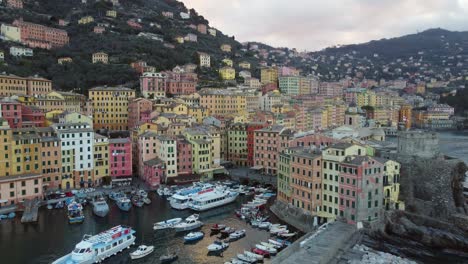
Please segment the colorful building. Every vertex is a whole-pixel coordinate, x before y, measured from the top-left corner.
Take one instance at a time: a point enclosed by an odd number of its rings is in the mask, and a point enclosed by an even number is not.
[[[96,133],[94,135],[94,142],[93,146],[94,150],[94,167],[93,182],[95,186],[100,185],[103,181],[104,177],[110,176],[109,165],[109,157],[113,157],[109,155],[110,151],[109,150],[109,139],[106,137]]]
[[[167,78],[165,74],[161,73],[145,72],[140,77],[140,89],[142,93],[145,98],[163,98],[166,96]]]
[[[198,54],[199,56],[199,63],[200,67],[210,67],[211,65],[210,59],[210,55],[206,53],[199,52]]]
[[[92,54],[92,63],[95,64],[97,63],[108,64],[109,62],[108,54],[104,52],[97,52]]]
[[[110,175],[112,178],[117,177],[131,177],[133,173],[132,168],[132,142],[130,138],[110,138],[109,141],[109,163]]]
[[[26,45],[32,48],[44,48],[46,49],[63,47],[69,43],[69,38],[67,32],[65,30],[48,27],[38,24],[27,22],[20,20],[15,20],[12,24],[20,29],[21,35],[21,42]]]
[[[12,25],[6,24],[1,24],[0,31],[0,33],[6,40],[14,42],[21,42],[21,32],[20,28]]]
[[[192,175],[192,146],[189,141],[187,141],[183,136],[179,136],[176,138],[177,148],[177,162],[176,160],[177,167],[177,171],[179,176],[188,176]]]
[[[128,123],[128,129],[132,129],[137,125],[143,122],[144,123],[149,121],[150,117],[150,113],[152,112],[153,108],[153,102],[150,100],[143,98],[138,98],[134,99],[131,99],[129,103],[128,110],[128,116],[129,114]]]
[[[234,80],[236,75],[235,69],[231,67],[223,67],[219,70],[220,78],[223,80]]]
[[[227,128],[227,145],[228,143],[227,152],[227,159],[235,165],[237,166],[246,167],[248,166],[248,158],[247,135],[247,124],[240,123],[236,123],[231,125]]]
[[[270,67],[268,68],[262,68],[261,71],[261,79],[260,77],[261,83],[262,85],[266,85],[272,83],[276,84],[278,81],[278,71],[277,67]]]
[[[401,167],[400,163],[396,162],[397,161],[389,160],[377,159],[380,163],[384,164],[383,173],[383,181],[384,203],[383,205],[386,210],[404,210],[405,206],[404,202],[400,200],[399,196],[400,192],[400,176],[401,178],[400,171]]]

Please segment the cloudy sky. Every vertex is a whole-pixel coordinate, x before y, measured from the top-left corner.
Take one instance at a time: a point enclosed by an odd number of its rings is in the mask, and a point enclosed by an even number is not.
[[[468,30],[468,0],[182,0],[189,8],[193,8],[210,21],[210,25],[220,29],[223,33],[236,36],[238,41],[259,41],[275,46],[284,46],[301,50],[318,50],[331,45],[359,43],[377,39],[393,37],[415,33],[426,29],[439,27],[451,30],[464,31]]]

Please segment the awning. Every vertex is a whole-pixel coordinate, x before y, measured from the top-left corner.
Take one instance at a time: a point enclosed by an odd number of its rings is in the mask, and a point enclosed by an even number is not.
[[[5,203],[7,203],[9,201],[5,199],[1,199],[0,202],[0,204]]]
[[[263,166],[259,165],[257,166],[251,167],[251,169],[255,170],[259,170],[263,169]]]

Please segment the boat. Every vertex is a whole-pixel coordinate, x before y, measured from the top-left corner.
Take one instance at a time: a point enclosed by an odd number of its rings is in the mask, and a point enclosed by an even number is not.
[[[163,188],[161,187],[156,190],[158,191],[156,191],[159,196],[163,196],[164,194]]]
[[[215,224],[211,227],[211,231],[214,232],[219,232],[225,228],[226,228],[226,225],[220,224]]]
[[[54,208],[53,205],[49,204],[48,203],[47,208],[48,210],[52,210]]]
[[[133,205],[140,208],[143,207],[144,203],[142,198],[140,196],[136,195],[137,196],[133,196],[131,200]]]
[[[182,218],[173,218],[168,220],[155,223],[153,227],[154,230],[160,230],[169,228],[173,228],[174,226],[175,225],[181,222],[182,222]]]
[[[257,248],[252,248],[251,251],[256,254],[263,256],[265,258],[269,258],[271,254],[268,251]]]
[[[191,242],[196,241],[204,238],[204,233],[202,232],[191,232],[184,236],[184,241],[187,242]]]
[[[196,214],[194,215],[192,215],[186,218],[184,222],[179,223],[173,226],[176,232],[180,232],[193,230],[202,226],[203,224],[198,218],[200,217]]]
[[[271,229],[270,232],[271,235],[277,235],[279,233],[286,233],[290,231],[286,228],[279,228],[277,229]]]
[[[251,221],[250,224],[254,227],[258,227],[259,226],[259,222],[255,220]]]
[[[237,254],[237,257],[238,259],[247,263],[256,263],[258,259],[250,257],[243,254]]]
[[[289,238],[294,236],[298,233],[294,232],[292,233],[286,232],[280,232],[276,235],[283,238]]]
[[[105,217],[109,212],[109,207],[104,197],[102,196],[95,198],[92,203],[93,209],[93,213],[98,216],[101,217]]]
[[[132,205],[132,204],[129,198],[125,197],[123,197],[116,201],[116,203],[120,210],[128,212],[131,209]]]
[[[245,236],[246,234],[246,230],[239,230],[234,232],[230,234],[229,235],[229,239],[232,240],[237,240]]]
[[[286,246],[285,244],[272,239],[269,239],[268,242],[269,243],[273,245],[275,245],[281,248],[285,247]]]
[[[0,219],[6,219],[9,217],[7,215],[3,214],[1,216],[0,214]]]
[[[164,188],[163,192],[163,196],[167,196],[165,197],[169,196],[172,196],[173,195],[173,191],[172,193],[171,189],[167,188]]]
[[[119,192],[112,192],[109,194],[109,198],[114,201],[117,201],[122,198],[123,198],[127,196],[123,193]]]
[[[170,204],[173,209],[182,210],[188,209],[191,201],[191,198],[214,190],[211,184],[206,184],[206,185],[190,187],[191,188],[185,188],[178,191],[174,194],[172,195],[170,200]]]
[[[246,264],[247,262],[242,261],[238,259],[233,259],[235,258],[231,259],[231,261],[224,264],[230,263],[228,264]]]
[[[69,221],[70,224],[78,223],[82,223],[84,220],[83,208],[81,204],[74,202],[73,202],[67,206],[68,212],[67,214]]]
[[[145,191],[141,189],[137,191],[136,194],[137,195],[143,198],[144,198],[148,197],[148,193]]]
[[[52,262],[52,264],[66,264],[70,263],[77,264],[86,264],[97,263],[128,248],[133,245],[136,238],[134,235],[135,231],[129,227],[120,225],[93,236],[89,235],[85,235],[82,240],[82,241],[77,244],[72,252]]]
[[[292,243],[289,241],[278,238],[277,238],[274,240],[286,246],[290,246]]]
[[[64,207],[64,202],[61,201],[59,202],[55,205],[55,209],[60,209]]]
[[[266,247],[278,249],[283,248],[280,246],[275,244],[271,244],[267,242],[261,242],[260,244]]]
[[[245,255],[249,257],[254,258],[258,261],[262,261],[264,259],[264,255],[263,257],[262,255],[251,252],[245,250],[244,252],[244,256]]]
[[[13,212],[11,212],[7,215],[8,219],[12,219],[15,218],[16,214]]]
[[[260,244],[256,244],[255,247],[259,249],[267,252],[271,254],[275,254],[277,253],[277,249],[276,248],[266,247],[265,246]]]
[[[209,245],[207,248],[209,252],[217,252],[222,251],[229,247],[229,243],[224,242],[220,241],[214,241],[214,243]]]
[[[140,245],[137,249],[137,250],[131,253],[130,254],[131,259],[139,259],[149,255],[150,254],[154,251],[154,246],[152,246]]]
[[[151,204],[151,199],[148,197],[147,197],[143,198],[143,200],[144,204],[148,205]]]
[[[160,258],[160,262],[163,263],[170,263],[176,260],[177,260],[178,256],[177,253],[169,253],[166,255],[162,255]]]
[[[228,227],[226,227],[220,231],[222,235],[228,236],[229,235],[235,232],[236,230],[234,228]]]
[[[203,211],[228,204],[235,201],[235,200],[239,194],[225,189],[216,189],[216,190],[208,192],[192,197],[192,201],[189,204],[189,208],[196,211]]]
[[[270,229],[268,228],[272,225],[271,224],[270,222],[261,222],[259,223],[258,224],[258,228],[263,229]]]

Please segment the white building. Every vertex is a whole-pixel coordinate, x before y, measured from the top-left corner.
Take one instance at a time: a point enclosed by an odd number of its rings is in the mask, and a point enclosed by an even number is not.
[[[16,26],[6,24],[2,24],[0,28],[0,32],[3,37],[8,41],[21,42],[21,33],[19,27],[14,27]]]
[[[217,30],[214,28],[209,28],[208,31],[209,34],[215,37],[217,36]]]
[[[259,105],[261,110],[267,111],[271,111],[273,106],[276,105],[281,104],[281,95],[276,91],[272,91],[274,92],[270,92],[264,95],[259,97]]]
[[[167,178],[174,177],[178,176],[177,165],[177,146],[175,140],[165,136],[156,136],[156,149],[158,158],[165,162],[166,166],[165,174]]]
[[[211,64],[210,59],[210,55],[209,55],[206,53],[200,53],[202,52],[199,53],[200,67],[210,67]]]
[[[62,179],[72,179],[67,182],[65,188],[78,187],[75,185],[83,185],[89,182],[92,182],[92,177],[94,165],[93,147],[94,139],[94,132],[90,125],[85,123],[71,123],[67,124],[53,124],[52,127],[57,134],[61,141],[62,163]]]
[[[190,17],[190,13],[186,12],[188,13],[182,12],[180,12],[180,17],[183,19],[189,19]]]
[[[29,48],[17,47],[18,46],[13,46],[11,47],[10,48],[10,53],[11,55],[16,57],[19,56],[23,56],[32,57],[33,55],[33,50]]]

